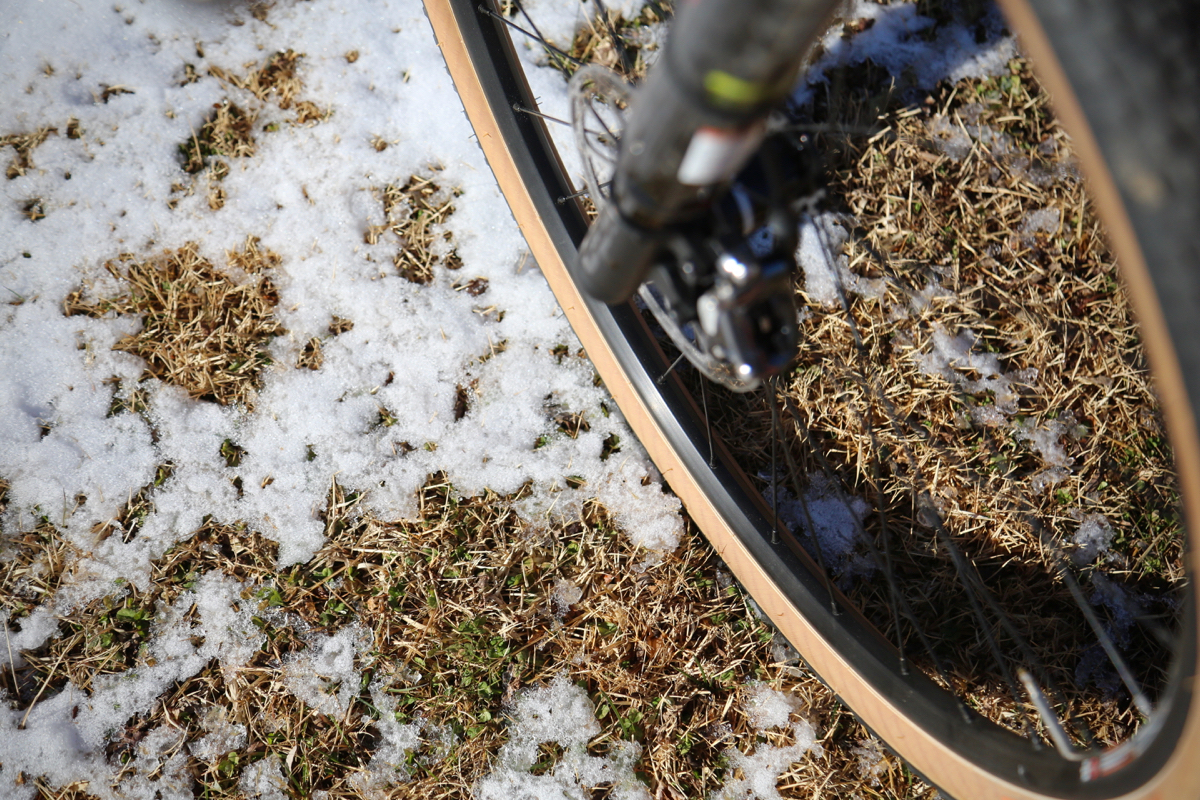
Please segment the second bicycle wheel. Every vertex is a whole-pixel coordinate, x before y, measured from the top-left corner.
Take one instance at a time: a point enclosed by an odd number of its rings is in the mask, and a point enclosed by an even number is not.
[[[1181,590],[1172,599],[1177,618],[1172,631],[1174,659],[1153,696],[1154,712],[1118,743],[1086,749],[1087,735],[1059,729],[1036,706],[1072,706],[1051,689],[1056,667],[1042,658],[1078,634],[1043,625],[1025,664],[1002,652],[990,669],[999,694],[1015,695],[1007,711],[989,715],[955,690],[969,667],[940,666],[946,642],[966,641],[980,651],[1024,648],[1016,623],[992,616],[993,584],[1038,583],[1019,571],[1015,580],[997,571],[1011,553],[982,553],[959,567],[958,535],[943,520],[958,501],[928,479],[913,477],[906,492],[895,489],[893,476],[923,474],[925,454],[938,448],[936,425],[912,424],[887,390],[875,390],[869,370],[849,368],[829,399],[876,393],[855,412],[875,452],[849,471],[883,500],[877,504],[892,521],[873,522],[876,513],[857,513],[865,547],[905,563],[878,582],[878,614],[845,579],[849,570],[828,574],[819,538],[774,531],[776,511],[735,456],[711,438],[699,385],[675,369],[652,328],[634,305],[610,308],[581,296],[568,268],[588,221],[545,123],[525,110],[537,108],[501,12],[466,0],[426,0],[427,10],[471,122],[529,246],[598,370],[635,432],[701,529],[763,610],[812,667],[875,733],[933,783],[956,797],[1188,797],[1200,794],[1200,776],[1185,756],[1200,744],[1200,725],[1191,686],[1196,667],[1195,593]],[[1087,127],[1074,130],[1088,167],[1099,168],[1100,205],[1114,207],[1112,229],[1138,308],[1159,394],[1168,408],[1177,473],[1173,487],[1190,513],[1200,501],[1195,415],[1200,370],[1180,371],[1196,357],[1198,314],[1179,307],[1175,290],[1165,292],[1166,313],[1156,300],[1140,254],[1149,252],[1154,282],[1187,281],[1188,262],[1156,237],[1153,218],[1104,181],[1104,161],[1091,152]],[[1020,415],[1020,377],[956,334],[931,332],[930,370],[947,369],[942,381],[965,407],[949,422],[974,431],[1002,418],[1015,443],[1043,452],[1042,487],[1053,489],[1068,456],[1058,456],[1059,437],[1073,435],[1069,417],[1033,423]],[[953,568],[963,588],[961,613],[945,614],[928,657],[903,658],[899,647],[926,637],[907,621],[920,591],[901,590],[888,605],[893,577],[934,581],[934,571]],[[775,412],[809,450],[796,454],[785,444],[778,459],[805,458],[818,476],[824,450],[855,460],[851,446],[808,431],[803,408],[771,402]],[[980,452],[961,455],[972,476],[1007,470],[1014,451],[980,436]],[[924,554],[886,548],[889,527],[923,530],[928,549],[942,552],[927,576],[921,573]],[[1000,280],[980,290],[984,304],[1021,305]],[[1164,198],[1175,215],[1196,212],[1196,195],[1185,187]],[[1157,173],[1132,169],[1132,188],[1155,200]],[[857,353],[906,343],[860,334],[850,349]],[[1070,39],[1055,42],[1071,70],[1087,63]],[[1041,506],[1010,508],[1038,535]],[[1060,594],[1080,588],[1069,570],[1046,580]],[[822,220],[809,220],[811,242],[841,235]],[[1030,16],[1021,31],[1034,46],[1045,37],[1037,17]],[[1117,718],[1138,717],[1137,704],[1151,701],[1136,697],[1114,706]],[[1120,637],[1110,617],[1099,622],[1102,650]],[[925,303],[936,295],[936,284],[917,285],[908,300]],[[1194,574],[1196,554],[1179,545],[1172,557]],[[1025,236],[1046,238],[1049,217],[1033,219]],[[1079,96],[1089,97],[1087,69],[1071,74]],[[1141,58],[1119,35],[1108,51]],[[1096,36],[1116,35],[1107,18],[1093,18]],[[1077,17],[1048,15],[1055,35]],[[1075,614],[1075,628],[1088,628],[1086,599]],[[1104,543],[1113,538],[1097,520],[1091,540]],[[845,301],[845,286],[835,284],[829,302]],[[1057,88],[1061,104],[1074,107],[1065,84]],[[843,322],[853,328],[854,310],[846,307]],[[798,486],[788,501],[797,503],[805,489]],[[1099,579],[1092,584],[1092,597],[1105,590]],[[1033,549],[1058,541],[1035,538]],[[1023,605],[1038,598],[1017,592]],[[955,623],[977,629],[956,632]],[[958,141],[950,130],[945,147]],[[1023,606],[1009,614],[1027,617]]]

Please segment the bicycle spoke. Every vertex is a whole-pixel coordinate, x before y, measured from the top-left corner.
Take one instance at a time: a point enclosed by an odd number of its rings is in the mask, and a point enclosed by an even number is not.
[[[556,205],[561,205],[572,199],[573,199],[590,194],[590,190],[586,187],[569,194],[555,199]],[[600,188],[607,188],[611,186],[611,181],[607,181],[600,184]]]
[[[684,358],[684,354],[682,352],[667,368],[662,374],[657,377],[656,382],[661,385],[681,362]]]
[[[1152,705],[1113,641],[1096,616],[1094,609],[1084,596],[1074,576],[1066,565],[1063,556],[1055,548],[1051,552],[1056,561],[1060,576],[1068,588],[1121,679],[1130,693],[1138,710],[1148,718],[1153,712]]]
[[[496,19],[527,37],[541,44],[547,51],[567,60],[577,66],[583,66],[584,62],[570,55],[552,44],[538,33],[532,32],[515,23],[493,10],[482,2],[477,8],[482,13]],[[530,19],[518,2],[517,6],[525,17]]]
[[[793,490],[804,518],[803,522],[815,549],[819,566],[821,570],[826,590],[829,595],[831,613],[837,615],[841,613],[837,606],[832,584],[832,577],[824,556],[823,548],[808,503],[808,499],[799,482],[800,472],[795,463],[789,448],[785,446],[784,451],[785,459],[788,463],[788,471],[792,478]],[[773,414],[777,413],[773,404]],[[789,402],[785,396],[785,404]],[[854,517],[853,512],[849,516]]]
[[[539,111],[526,108],[519,104],[514,104],[513,108],[516,112],[544,119],[569,127],[572,126],[570,122],[557,117],[552,116]]]
[[[704,417],[708,450],[708,465],[710,469],[716,468],[716,464],[712,424],[709,413],[707,398],[706,380],[702,377],[700,381],[700,388],[703,413]]]
[[[1018,670],[1018,675],[1023,685],[1047,731],[1052,742],[1062,757],[1072,760],[1081,760],[1083,756],[1072,744],[1066,732],[1051,708],[1048,700],[1033,676],[1027,669],[1022,668]]]
[[[777,452],[779,437],[779,418],[776,397],[776,382],[773,377],[767,380],[767,386],[771,415],[771,475],[770,480],[772,507],[772,533],[771,544],[779,544],[778,534],[779,524],[778,502],[779,496],[777,460]],[[811,529],[815,540],[816,537],[815,529]]]
[[[620,139],[619,135],[614,134],[604,119],[596,109],[594,104],[589,103],[588,106],[591,113],[604,130],[604,131],[612,140],[614,144],[618,143]]]
[[[926,653],[933,664],[936,673],[946,688],[953,687],[948,675],[920,621],[908,602],[907,598],[897,589],[895,597],[900,610],[916,632]],[[785,406],[792,417],[797,430],[802,436],[810,451],[817,459],[827,477],[837,480],[832,469],[806,423],[801,419],[799,411],[790,399],[785,397]],[[838,495],[847,513],[856,522],[856,531],[867,546],[877,564],[879,563],[879,556],[864,528],[857,519],[844,496]],[[970,717],[966,707],[960,699],[956,697],[958,708],[964,719],[969,722]]]

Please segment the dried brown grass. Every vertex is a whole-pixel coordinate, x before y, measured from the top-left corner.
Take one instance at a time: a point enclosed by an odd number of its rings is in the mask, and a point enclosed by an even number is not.
[[[261,371],[272,362],[265,349],[272,338],[284,332],[273,316],[279,298],[268,273],[280,264],[278,255],[259,247],[257,239],[251,236],[241,250],[226,253],[230,269],[244,274],[236,281],[200,255],[194,243],[143,261],[128,253],[106,263],[109,273],[129,286],[129,294],[95,300],[86,299],[82,289],[71,293],[64,303],[64,313],[100,316],[112,312],[137,316],[142,319],[142,330],[120,340],[113,348],[136,355],[145,360],[148,374],[185,389],[192,397],[253,408],[255,391],[261,384]]]
[[[201,738],[213,708],[248,731],[247,744],[209,763],[189,755],[190,770],[203,796],[233,796],[244,767],[270,755],[280,757],[290,794],[302,798],[326,790],[331,798],[364,796],[353,784],[377,746],[371,681],[396,702],[399,722],[423,721],[427,737],[440,729],[454,733],[448,750],[430,741],[412,757],[396,780],[395,796],[422,798],[467,797],[507,736],[507,711],[520,691],[564,672],[588,692],[603,731],[589,743],[589,753],[604,754],[615,740],[639,741],[644,751],[635,768],[656,798],[706,797],[727,778],[725,750],[788,744],[790,732],[755,733],[743,712],[747,682],[761,681],[796,694],[815,723],[826,752],[793,765],[779,780],[784,796],[932,797],[932,793],[889,756],[863,766],[864,753],[876,747],[813,676],[793,664],[700,535],[689,529],[679,550],[650,566],[596,503],[585,503],[577,518],[533,528],[512,510],[526,490],[507,496],[461,497],[437,474],[419,491],[420,519],[385,523],[363,510],[361,496],[332,484],[324,514],[327,543],[312,561],[279,572],[275,544],[237,526],[207,524],[154,563],[151,592],[123,591],[70,613],[61,623],[61,636],[25,656],[17,699],[25,709],[42,683],[52,692],[70,680],[84,689],[99,675],[116,673],[143,663],[148,621],[210,570],[219,570],[249,584],[242,601],[253,605],[267,641],[247,665],[231,670],[212,664],[166,691],[149,712],[135,716],[112,739],[105,756],[117,770],[132,770],[134,746],[149,731],[166,723],[182,733],[178,749]],[[337,718],[317,713],[287,690],[282,665],[317,632],[335,632],[350,623],[364,628],[369,644],[358,660],[364,682],[347,712]],[[581,589],[581,600],[567,608],[553,599],[554,587],[565,579]],[[82,796],[87,787],[44,787],[42,797]],[[548,769],[558,754],[547,748],[541,766]]]
[[[257,151],[255,132],[258,112],[240,107],[226,98],[218,104],[190,139],[179,145],[182,169],[187,173],[204,179],[206,200],[210,209],[215,211],[223,207],[228,195],[221,184],[230,172],[230,158],[251,158]],[[172,187],[172,194],[190,195],[196,190],[196,182],[185,183],[176,182]],[[179,198],[175,196],[167,203],[172,209],[178,204]]]
[[[226,84],[248,92],[262,103],[272,102],[282,110],[296,109],[296,117],[292,120],[294,124],[307,124],[319,122],[329,117],[331,110],[323,110],[311,101],[299,99],[304,87],[301,73],[303,55],[289,49],[272,54],[256,69],[254,61],[243,66],[248,70],[243,77],[217,66],[209,67],[209,74]]]
[[[230,159],[252,157],[257,151],[256,132],[260,129],[266,132],[278,131],[279,123],[258,124],[263,104],[274,103],[282,110],[295,110],[291,125],[313,125],[330,117],[332,110],[319,108],[313,101],[299,99],[304,87],[300,71],[303,55],[290,50],[275,52],[256,68],[254,62],[245,65],[249,72],[241,76],[214,65],[207,72],[224,84],[249,95],[241,105],[228,98],[218,103],[193,135],[179,146],[182,170],[205,180],[203,189],[209,208],[215,211],[223,207],[228,196],[221,183],[230,173]],[[190,195],[196,191],[196,181],[186,183],[175,182],[171,194]],[[194,66],[186,64],[183,85],[200,79]],[[168,204],[173,208],[178,204],[180,197],[173,197]]]
[[[585,63],[601,65],[614,71],[631,81],[636,82],[644,79],[648,67],[647,52],[658,45],[644,34],[650,27],[668,21],[672,11],[672,3],[666,2],[646,5],[631,21],[610,10],[605,14],[597,14],[580,28],[567,51],[570,56]],[[547,59],[569,77],[578,66],[553,52],[547,52]]]
[[[802,325],[800,354],[784,388],[846,488],[875,507],[882,491],[897,575],[939,657],[950,663],[948,679],[977,708],[1001,723],[1019,728],[1026,712],[1013,706],[946,554],[914,503],[914,487],[928,489],[954,540],[969,556],[1068,697],[1073,713],[1088,719],[1099,740],[1111,743],[1127,737],[1138,721],[1127,697],[1113,696],[1087,680],[1077,683],[1074,671],[1094,639],[1058,577],[1047,541],[1065,553],[1083,516],[1099,512],[1117,531],[1102,571],[1146,599],[1146,612],[1160,618],[1133,632],[1125,650],[1143,683],[1157,688],[1169,659],[1153,628],[1170,625],[1172,598],[1182,587],[1182,539],[1170,461],[1146,364],[1116,269],[1075,169],[1068,140],[1051,115],[1047,99],[1024,62],[1016,61],[1007,75],[943,86],[921,106],[897,106],[891,87],[866,64],[857,91],[817,108],[857,125],[886,109],[872,136],[827,137],[833,202],[856,226],[843,252],[856,275],[888,282],[882,299],[850,296],[850,314],[805,303],[812,314]],[[1015,423],[1041,428],[1062,423],[1057,443],[1071,460],[1069,476],[1039,492],[1030,487],[1048,468],[1040,455],[1008,425],[985,425],[971,415],[999,402],[988,392],[971,393],[921,370],[916,357],[930,351],[938,327],[952,335],[968,329],[980,336],[974,352],[996,352],[1006,373],[1037,369],[1035,378],[1018,379]],[[769,474],[770,419],[764,398],[721,396],[716,417],[723,439],[742,454],[750,474]],[[932,673],[910,624],[894,632],[885,582],[880,579],[856,582],[851,593],[881,628]],[[788,491],[803,491],[821,463],[789,421],[783,431],[800,475],[783,479]],[[1030,211],[1058,209],[1061,224],[1050,232],[1027,230]],[[946,138],[975,131],[965,157],[952,157]],[[934,279],[954,297],[913,302]],[[881,547],[879,520],[873,513],[864,522]],[[1005,650],[1015,645],[991,622]],[[882,486],[873,477],[877,461],[883,470]],[[1091,569],[1079,571],[1087,593]],[[854,342],[851,319],[862,339],[861,350]],[[1007,146],[993,146],[994,136],[1007,137]]]
[[[403,185],[390,184],[374,191],[383,208],[383,224],[369,226],[364,236],[366,244],[377,244],[385,234],[390,234],[398,240],[400,248],[393,258],[393,263],[400,275],[413,283],[426,284],[433,280],[435,267],[457,271],[463,264],[451,245],[452,235],[443,225],[454,212],[454,201],[461,193],[457,190],[445,190],[434,182],[435,175],[426,176],[412,175]],[[478,284],[471,291],[481,288]]]
[[[8,614],[8,628],[20,630],[20,621],[41,604],[52,598],[61,583],[64,571],[73,552],[71,545],[60,538],[53,523],[44,515],[36,518],[18,534],[4,537],[0,542],[0,560],[3,564],[3,576],[0,580],[0,608]],[[0,516],[7,510],[9,483],[0,478]]]
[[[15,150],[15,154],[5,171],[6,177],[10,180],[25,175],[27,171],[34,168],[32,157],[33,151],[39,146],[52,134],[58,134],[57,127],[44,126],[34,131],[26,133],[13,133],[0,136],[0,149],[10,145]]]
[[[290,108],[303,88],[303,83],[298,73],[300,61],[303,56],[289,49],[274,54],[267,58],[261,67],[250,70],[244,77],[237,76],[218,66],[209,67],[209,74],[223,82],[249,92],[262,102],[274,101],[283,111]],[[255,65],[251,61],[247,68]]]
[[[252,156],[257,152],[254,131],[257,118],[257,112],[245,109],[226,99],[218,104],[190,140],[180,145],[183,170],[190,174],[196,174],[211,164],[214,157],[233,157],[242,158]]]

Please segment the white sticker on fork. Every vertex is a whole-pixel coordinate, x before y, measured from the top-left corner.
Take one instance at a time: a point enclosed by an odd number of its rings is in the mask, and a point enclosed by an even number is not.
[[[677,173],[677,180],[682,184],[690,186],[706,186],[724,181],[733,177],[761,142],[765,129],[761,123],[744,128],[731,130],[708,127],[698,128],[692,138]]]

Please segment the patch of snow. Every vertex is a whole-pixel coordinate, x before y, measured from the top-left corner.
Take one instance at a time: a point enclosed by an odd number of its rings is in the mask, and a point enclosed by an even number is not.
[[[789,666],[797,664],[800,660],[800,656],[797,650],[780,634],[776,633],[773,637],[771,642],[770,649],[772,660],[777,664],[785,665]]]
[[[609,756],[592,756],[587,753],[587,743],[601,732],[594,708],[585,691],[560,673],[547,686],[526,690],[517,701],[509,731],[509,741],[501,748],[494,769],[476,784],[473,794],[479,800],[510,800],[518,797],[533,800],[554,800],[587,796],[586,790],[603,783],[611,783],[610,796],[618,800],[649,800],[649,792],[634,774],[634,765],[642,753],[639,743],[619,740],[611,742]],[[562,755],[552,769],[540,775],[530,773],[537,760],[538,745],[554,742],[562,748]]]
[[[724,752],[728,763],[728,776],[722,786],[710,794],[710,800],[780,800],[777,785],[779,778],[792,764],[801,760],[809,753],[819,756],[824,751],[817,742],[815,728],[807,719],[789,723],[789,714],[800,704],[796,697],[757,685],[748,697],[747,712],[756,730],[762,731],[772,728],[789,727],[794,740],[791,745],[781,746],[759,744],[752,755],[745,754],[735,748],[730,748]],[[732,777],[739,768],[744,775],[740,778]]]
[[[566,617],[573,605],[579,602],[583,593],[581,588],[568,579],[560,578],[555,584],[550,597],[552,614],[560,621]]]
[[[828,307],[840,305],[841,294],[862,296],[871,299],[881,299],[886,291],[886,285],[883,279],[871,279],[858,276],[849,269],[847,258],[840,253],[849,236],[838,220],[838,215],[825,213],[814,216],[806,216],[801,220],[799,244],[796,257],[804,273],[804,291],[812,301]]]
[[[58,632],[58,620],[52,609],[44,605],[36,608],[25,617],[19,620],[20,632],[13,632],[9,626],[10,612],[7,608],[0,612],[0,625],[4,625],[5,646],[0,649],[0,667],[8,666],[11,657],[13,665],[19,667],[25,664],[18,651],[38,649],[50,638]]]
[[[999,132],[987,125],[976,123],[984,108],[976,103],[969,103],[957,110],[957,120],[940,115],[929,122],[928,127],[934,147],[954,161],[962,162],[977,143],[981,150],[992,158],[998,160],[1008,158],[1014,151],[1012,139],[1009,135]]]
[[[105,760],[103,748],[132,715],[150,711],[159,696],[176,682],[189,679],[215,658],[227,669],[244,665],[266,638],[253,624],[249,604],[240,599],[245,585],[220,573],[208,572],[161,614],[152,627],[148,653],[154,661],[122,673],[96,677],[90,695],[68,683],[59,694],[42,699],[29,713],[23,729],[18,727],[25,712],[0,708],[0,762],[5,766],[0,790],[9,791],[17,774],[44,775],[53,785],[65,785],[78,781],[90,781],[89,791],[105,799],[119,797],[152,797],[157,790],[165,797],[191,797],[191,780],[184,755],[180,752],[161,765],[157,758],[170,743],[167,732],[144,741],[144,751],[138,756],[154,763],[143,771],[148,775],[161,767],[161,777],[128,794],[116,795],[106,787],[115,777]],[[188,614],[195,608],[195,620]]]
[[[406,763],[407,755],[420,747],[421,724],[417,722],[402,724],[396,718],[397,703],[394,697],[387,694],[375,683],[370,688],[372,703],[380,715],[376,723],[381,740],[364,771],[358,773],[351,778],[351,785],[369,798],[382,798],[387,796],[389,788],[408,781],[410,777]]]
[[[1104,606],[1112,623],[1107,627],[1116,644],[1122,647],[1129,645],[1131,630],[1146,613],[1146,603],[1143,597],[1129,590],[1119,583],[1108,578],[1099,572],[1092,575],[1093,592],[1089,599],[1094,607]]]
[[[927,41],[923,33],[934,25],[934,20],[919,14],[916,5],[904,3],[881,5],[869,0],[855,0],[839,15],[849,22],[858,23],[864,29],[849,38],[842,36],[842,26],[837,26],[823,37],[820,43],[823,53],[812,66],[793,94],[793,103],[803,106],[815,96],[816,86],[829,80],[825,75],[829,70],[862,63],[868,59],[884,68],[897,79],[897,84],[927,91],[943,80],[957,81],[964,78],[996,75],[1006,70],[1008,63],[1017,53],[1015,40],[1005,32],[1005,22],[995,10],[990,12],[979,22],[985,34],[981,43],[976,36],[976,26],[953,24],[940,26],[932,41]]]
[[[809,485],[802,498],[796,498],[784,488],[778,488],[780,518],[795,532],[804,532],[809,537],[815,536],[825,566],[839,577],[839,583],[845,585],[857,578],[868,578],[876,572],[876,566],[863,541],[862,522],[871,511],[871,507],[861,498],[847,495],[823,473],[809,473]],[[802,537],[800,541],[815,558],[818,554],[811,538]],[[764,493],[770,503],[770,490]]]
[[[923,289],[915,292],[909,297],[909,306],[915,313],[920,313],[930,308],[935,300],[942,299],[950,299],[956,296],[953,292],[943,287],[936,278],[930,278]]]
[[[1020,396],[1014,384],[1028,384],[1035,380],[1038,373],[1034,368],[1005,373],[1001,367],[999,357],[993,353],[972,353],[978,339],[971,329],[963,329],[957,336],[951,337],[940,324],[935,324],[932,337],[932,347],[928,353],[914,353],[918,366],[925,374],[938,376],[956,385],[969,394],[990,392],[996,409],[1007,415],[1015,414]],[[973,371],[979,375],[979,379],[971,379],[964,373]],[[994,424],[996,419],[981,418],[983,424]]]
[[[1093,562],[1099,557],[1107,553],[1115,533],[1107,520],[1102,514],[1090,514],[1083,519],[1071,540],[1077,547],[1072,554],[1072,560],[1078,565],[1085,565]]]
[[[238,791],[249,800],[287,800],[287,782],[283,775],[281,758],[277,755],[270,754],[243,769],[238,784]]]
[[[1037,245],[1037,234],[1053,235],[1059,231],[1061,219],[1061,212],[1059,208],[1050,207],[1029,212],[1023,217],[1018,233],[1018,239],[1022,247],[1030,248]]]
[[[790,723],[790,715],[802,709],[803,705],[799,698],[790,693],[775,690],[765,683],[752,683],[748,688],[745,704],[745,708],[750,723],[757,731],[764,731],[770,728],[786,728]]]
[[[879,740],[872,737],[861,741],[858,746],[850,750],[851,755],[855,756],[858,774],[873,786],[880,786],[880,776],[886,773],[888,766],[885,752]]]
[[[1057,232],[1060,226],[1061,212],[1058,208],[1050,207],[1029,212],[1023,217],[1020,229],[1021,234],[1030,235],[1038,233],[1052,234]]]
[[[230,721],[225,718],[225,708],[212,708],[205,715],[202,724],[207,734],[190,746],[191,753],[202,761],[211,762],[218,760],[231,751],[244,747],[247,741],[247,727]]]
[[[337,717],[345,714],[361,688],[360,672],[355,669],[355,658],[367,646],[369,634],[357,625],[350,625],[331,635],[314,634],[305,650],[289,655],[285,663],[283,673],[284,683],[293,694],[319,713]]]
[[[1068,478],[1071,474],[1071,470],[1067,467],[1055,466],[1050,466],[1034,474],[1031,479],[1031,484],[1032,488],[1035,493],[1040,493],[1051,487],[1055,486]]]
[[[1013,432],[1017,439],[1028,443],[1038,454],[1045,465],[1054,468],[1067,469],[1074,464],[1074,459],[1067,455],[1060,442],[1063,437],[1071,434],[1077,424],[1073,416],[1069,412],[1056,419],[1047,421],[1045,425],[1040,427],[1031,420],[1016,420],[1013,425]]]

